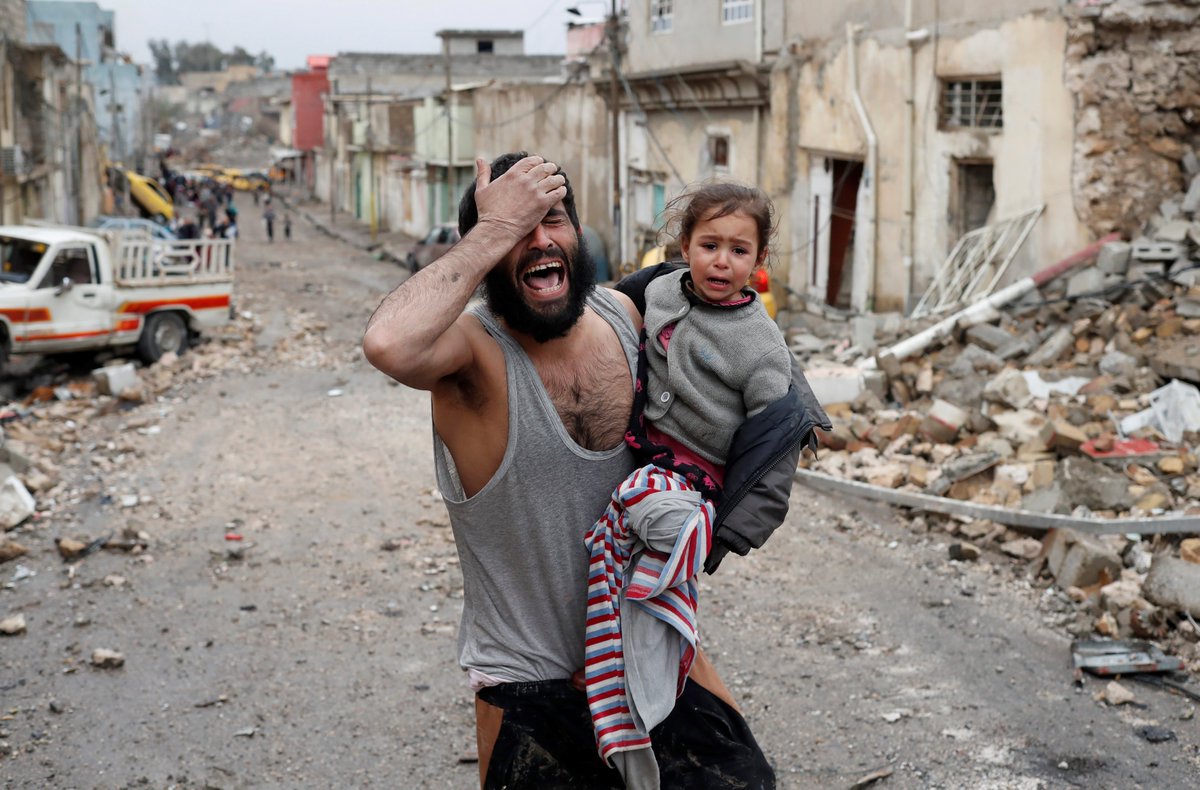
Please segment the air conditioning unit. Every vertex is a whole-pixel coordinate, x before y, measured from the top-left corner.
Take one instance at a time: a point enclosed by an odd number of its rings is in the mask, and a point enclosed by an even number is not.
[[[24,150],[19,146],[12,146],[10,147],[0,147],[0,174],[10,176],[17,176],[24,175],[28,170]]]

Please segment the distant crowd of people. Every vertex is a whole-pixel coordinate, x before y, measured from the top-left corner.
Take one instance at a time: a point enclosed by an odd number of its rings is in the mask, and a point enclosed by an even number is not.
[[[178,210],[170,226],[180,239],[221,238],[237,239],[239,233],[238,210],[234,200],[236,192],[231,184],[220,182],[210,177],[187,176],[170,168],[164,159],[160,161],[161,181]],[[276,215],[269,183],[259,182],[251,192],[255,205],[265,204],[263,215],[269,243],[274,241]],[[291,214],[284,211],[282,230],[286,240],[291,238]]]

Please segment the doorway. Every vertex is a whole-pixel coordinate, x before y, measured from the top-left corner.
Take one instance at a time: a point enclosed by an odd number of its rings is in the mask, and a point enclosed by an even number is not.
[[[995,202],[995,190],[993,176],[993,163],[989,160],[956,160],[956,173],[951,210],[952,225],[955,241],[972,231],[985,226],[994,220],[992,213]]]
[[[809,291],[820,295],[826,304],[845,309],[849,309],[852,280],[856,209],[864,164],[859,161],[815,155],[810,171],[811,207],[810,215],[809,272]]]

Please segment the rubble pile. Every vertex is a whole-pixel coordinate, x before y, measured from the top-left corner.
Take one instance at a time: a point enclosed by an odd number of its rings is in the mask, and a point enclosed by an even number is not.
[[[76,563],[99,549],[140,552],[149,546],[150,537],[134,520],[101,536],[76,534],[78,523],[73,507],[90,498],[127,508],[152,502],[152,497],[137,494],[136,481],[124,478],[124,459],[139,452],[131,434],[153,435],[159,432],[158,420],[170,411],[169,391],[184,383],[211,377],[230,369],[247,370],[254,362],[256,328],[251,316],[243,315],[226,327],[210,333],[205,341],[181,358],[169,352],[154,365],[144,368],[117,358],[83,377],[53,360],[31,374],[32,389],[27,396],[0,409],[0,564],[14,563],[13,584],[35,573],[22,564],[32,555],[55,552],[66,563]],[[122,417],[119,431],[108,441],[97,440],[96,423],[112,414]]]
[[[827,340],[810,327],[789,331],[789,344],[802,361],[835,426],[820,438],[825,449],[802,463],[811,470],[875,486],[886,502],[886,489],[926,494],[1012,511],[1059,514],[1082,520],[1200,516],[1200,282],[1200,173],[1193,174],[1187,200],[1152,219],[1135,241],[1107,243],[1094,264],[1050,283],[1005,309],[996,322],[959,326],[953,336],[905,360],[890,356],[886,347],[919,331],[893,318],[880,322],[876,368],[845,366],[865,353],[841,330],[826,328]],[[1200,546],[1160,534],[1151,540],[1090,536],[1061,528],[1047,533],[1003,527],[998,513],[981,511],[975,519],[947,519],[941,526],[962,541],[951,547],[951,558],[970,561],[989,545],[1013,557],[1040,562],[1075,602],[1085,604],[1086,630],[1111,636],[1176,637],[1200,670]],[[875,340],[856,327],[851,333],[862,343]]]

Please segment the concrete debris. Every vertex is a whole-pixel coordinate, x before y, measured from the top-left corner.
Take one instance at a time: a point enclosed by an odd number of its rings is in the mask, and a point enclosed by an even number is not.
[[[26,631],[27,626],[24,614],[20,613],[8,616],[0,620],[0,635],[9,636],[23,635]]]
[[[1115,706],[1126,704],[1133,702],[1136,698],[1132,691],[1129,690],[1116,681],[1110,681],[1106,686],[1102,692],[1097,695],[1097,699],[1106,702],[1108,705]]]
[[[105,367],[94,370],[92,374],[100,395],[119,396],[123,393],[135,390],[141,385],[141,380],[133,363]]]
[[[1157,556],[1143,586],[1144,597],[1154,604],[1183,611],[1194,617],[1200,617],[1200,564],[1169,556]]]
[[[35,513],[36,509],[35,501],[21,480],[14,475],[9,475],[0,485],[0,526],[7,530],[18,526]]]
[[[122,653],[110,649],[102,648],[96,648],[92,653],[90,662],[93,667],[106,669],[113,668],[119,668],[123,666],[125,662],[125,658]]]
[[[1066,529],[1058,529],[1049,531],[1043,541],[1043,545],[1048,567],[1061,588],[1077,587],[1082,588],[1103,582],[1111,582],[1119,578],[1123,566],[1121,558],[1098,539]]]
[[[807,371],[816,371],[826,393],[834,371],[852,363],[881,377],[868,398],[850,387],[843,401],[822,400],[836,427],[822,439],[826,451],[801,462],[807,470],[878,492],[879,501],[975,520],[966,524],[933,514],[929,529],[938,529],[943,518],[948,561],[973,562],[990,549],[1030,564],[1087,609],[1072,627],[1114,638],[1172,639],[1200,663],[1200,629],[1185,617],[1200,617],[1200,538],[1182,524],[1200,517],[1200,201],[1200,159],[1187,150],[1180,156],[1191,165],[1184,191],[1158,196],[1161,208],[1123,240],[1094,245],[1095,264],[1078,266],[999,307],[976,303],[951,321],[924,319],[876,324],[872,342],[884,351],[855,360],[848,319],[813,319],[789,334],[790,345]],[[1002,524],[1023,524],[1042,530],[1064,523],[1078,526],[1094,520],[1122,521],[1148,538],[1096,537],[1064,528],[1050,531],[1043,542]],[[1155,524],[1157,519],[1173,528],[1138,530],[1137,524]]]

